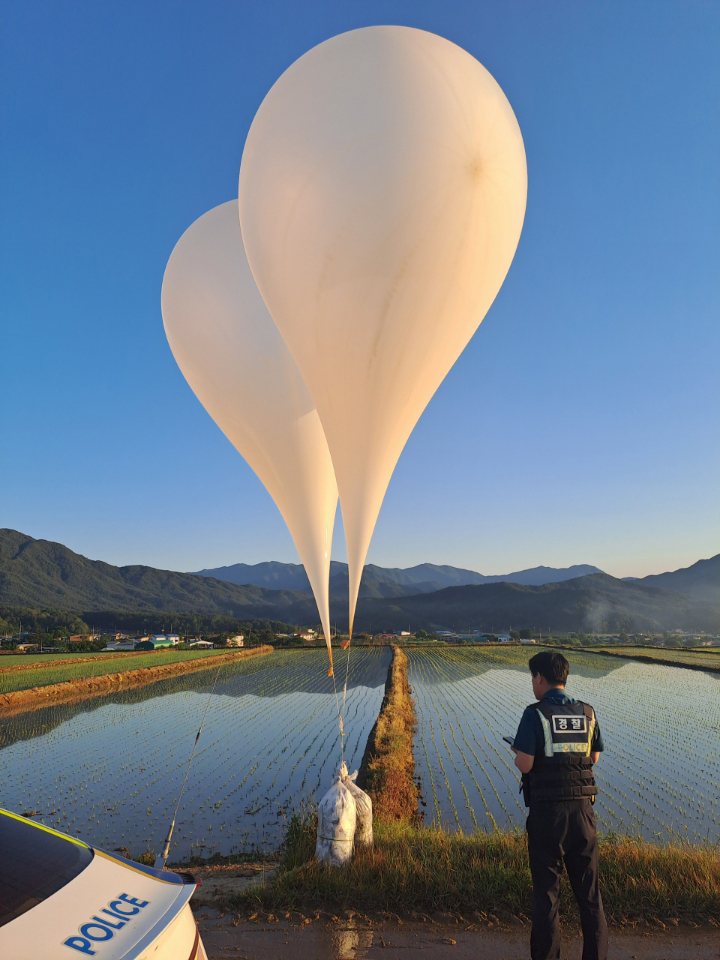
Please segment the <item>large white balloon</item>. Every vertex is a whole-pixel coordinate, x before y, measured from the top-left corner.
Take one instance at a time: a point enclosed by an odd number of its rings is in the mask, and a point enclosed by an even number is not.
[[[523,140],[513,112],[499,85],[481,64],[461,48],[434,34],[397,25],[358,29],[330,39],[306,53],[280,76],[259,108],[246,140],[239,180],[239,213],[248,260],[263,297],[309,387],[324,427],[337,478],[348,550],[351,624],[367,549],[387,485],[402,448],[425,406],[483,318],[501,286],[516,249],[524,217],[527,182]]]
[[[173,354],[188,383],[206,410],[263,482],[285,520],[311,583],[331,656],[328,586],[332,534],[337,503],[337,490],[332,463],[319,417],[304,381],[260,295],[245,257],[236,200],[214,208],[194,222],[180,238],[167,264],[162,287],[162,312],[165,331]]]

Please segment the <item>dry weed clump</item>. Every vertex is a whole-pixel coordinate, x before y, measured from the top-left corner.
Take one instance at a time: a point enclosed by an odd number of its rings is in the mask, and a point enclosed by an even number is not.
[[[626,837],[612,837],[599,843],[602,898],[611,905],[611,913],[616,920],[631,921],[643,919],[664,920],[720,920],[720,852],[717,846],[668,845],[660,846]]]
[[[392,646],[393,655],[386,684],[385,694],[377,720],[370,734],[361,767],[358,782],[372,798],[374,821],[379,822],[396,822],[415,824],[419,823],[417,786],[414,780],[414,763],[412,749],[413,731],[415,724],[414,706],[407,677],[407,657],[397,645]]]

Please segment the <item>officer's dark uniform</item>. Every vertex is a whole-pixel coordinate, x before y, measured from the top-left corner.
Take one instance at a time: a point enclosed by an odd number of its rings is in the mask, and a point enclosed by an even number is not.
[[[604,750],[593,708],[567,696],[563,689],[553,688],[545,693],[542,700],[526,707],[514,743],[518,751],[534,756],[533,768],[523,779],[522,788],[529,811],[527,822],[529,860],[533,882],[531,947],[532,960],[555,960],[560,957],[558,906],[560,879],[564,862],[580,912],[584,941],[583,960],[607,960],[607,930],[599,888],[596,828],[592,803],[597,792],[590,753]]]

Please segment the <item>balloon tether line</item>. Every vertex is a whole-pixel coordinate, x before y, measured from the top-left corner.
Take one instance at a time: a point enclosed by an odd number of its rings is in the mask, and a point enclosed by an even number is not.
[[[343,714],[345,713],[345,709],[349,672],[349,667],[350,649],[352,634],[352,624],[350,621],[348,631],[348,641],[346,655],[346,670],[343,694]]]
[[[346,654],[346,670],[343,691],[343,698],[342,715],[345,716],[347,689],[348,685],[350,649],[352,633],[352,621],[349,620],[347,647]],[[344,726],[342,716],[340,717],[341,753],[342,761],[344,764]]]
[[[200,726],[198,730],[188,762],[168,833],[163,850],[160,856],[156,858],[154,865],[155,869],[164,869],[169,854],[169,850],[176,819],[180,803],[183,795],[194,756],[200,736],[201,735],[222,665],[219,665],[213,683],[210,693],[207,700]]]
[[[333,678],[333,689],[336,705],[336,710],[337,716],[341,755],[341,766],[344,761],[344,726],[339,703],[332,658],[332,648],[330,643],[329,655],[330,667],[329,675]]]

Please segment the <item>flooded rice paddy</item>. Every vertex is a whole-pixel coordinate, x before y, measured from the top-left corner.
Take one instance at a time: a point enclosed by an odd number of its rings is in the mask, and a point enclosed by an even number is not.
[[[178,816],[170,859],[277,849],[292,811],[319,799],[330,784],[339,758],[335,698],[324,651],[278,651],[270,655],[103,696],[0,718],[0,805],[78,836],[104,849],[126,848],[133,856],[161,849],[202,714],[209,709]],[[595,807],[601,832],[631,833],[655,841],[720,842],[720,675],[573,652],[568,692],[596,707],[606,749],[595,770],[601,793]],[[512,756],[501,736],[514,734],[522,710],[532,699],[527,660],[533,648],[423,648],[408,649],[409,675],[419,719],[413,748],[426,822],[464,830],[522,827],[526,818]],[[345,723],[347,766],[358,767],[382,700],[391,650],[353,649]]]
[[[720,842],[720,676],[573,652],[567,693],[595,707],[606,748],[594,770],[600,791],[595,807],[599,829],[604,833],[626,833],[655,841]],[[418,724],[414,745],[416,772],[421,778],[425,821],[464,831],[524,826],[526,810],[518,793],[518,775],[503,735],[514,736],[523,708],[533,701],[527,662],[533,648],[422,649],[408,650],[409,678],[416,704]]]
[[[210,669],[117,694],[0,718],[1,806],[20,813],[36,812],[35,819],[108,850],[126,847],[134,857],[147,850],[158,854],[167,831],[195,736],[210,696],[209,708],[178,815],[170,859],[275,849],[281,841],[289,815],[304,804],[314,801],[330,786],[339,759],[336,703],[325,650],[297,651],[288,650],[222,667],[211,695],[217,671]],[[391,653],[386,649],[352,651],[346,711],[346,759],[350,769],[359,764],[381,704]]]

